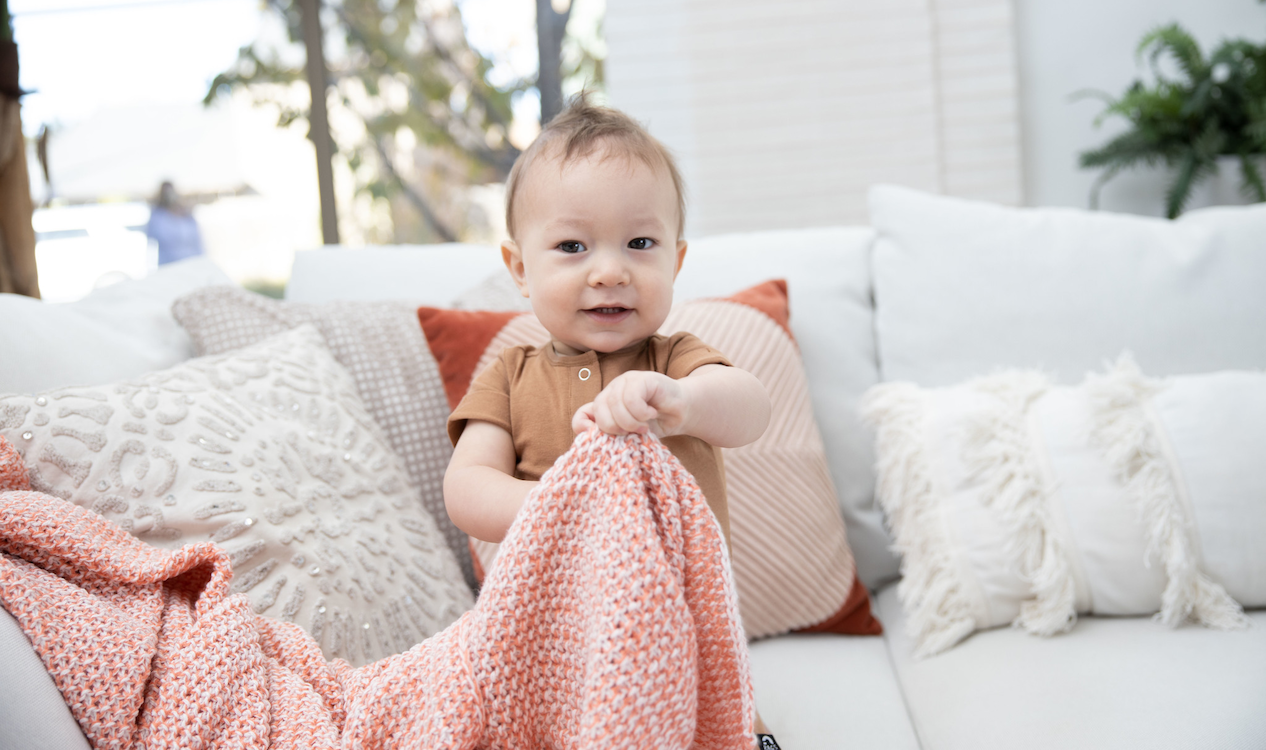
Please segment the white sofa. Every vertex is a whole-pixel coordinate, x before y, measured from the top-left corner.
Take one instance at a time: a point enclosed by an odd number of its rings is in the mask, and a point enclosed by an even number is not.
[[[679,299],[726,294],[771,277],[788,279],[792,318],[853,552],[886,633],[881,637],[790,635],[754,642],[751,651],[758,706],[784,747],[793,750],[837,748],[1245,748],[1266,747],[1266,611],[1249,611],[1249,628],[1227,633],[1189,625],[1172,630],[1148,617],[1081,617],[1069,633],[1041,639],[1007,627],[977,633],[943,654],[916,660],[895,586],[900,565],[874,496],[872,435],[858,417],[858,400],[874,384],[894,378],[939,387],[1003,367],[1041,367],[1067,383],[1130,348],[1147,374],[1158,376],[1266,366],[1266,206],[1196,212],[1177,223],[1052,209],[1019,211],[882,188],[872,194],[873,227],[816,228],[711,237],[693,241],[675,292]],[[27,392],[76,383],[108,382],[190,357],[192,347],[166,311],[173,299],[196,287],[226,281],[208,261],[196,261],[163,270],[150,279],[103,289],[81,303],[59,306],[0,296],[0,392]],[[286,297],[292,301],[403,299],[442,306],[501,270],[499,252],[489,246],[443,246],[318,250],[298,255]],[[86,746],[32,651],[0,609],[0,748]]]

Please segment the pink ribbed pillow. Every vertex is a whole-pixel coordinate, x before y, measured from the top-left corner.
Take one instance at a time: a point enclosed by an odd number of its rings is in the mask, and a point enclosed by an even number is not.
[[[767,386],[774,406],[770,424],[764,435],[752,445],[724,451],[731,530],[732,559],[744,628],[749,639],[771,636],[791,631],[878,635],[883,630],[872,614],[867,590],[858,580],[809,397],[807,382],[797,346],[788,329],[789,306],[786,282],[775,279],[720,299],[695,300],[676,305],[660,330],[663,335],[687,330],[725,354],[733,364],[754,374]],[[548,342],[549,335],[531,313],[454,310],[423,307],[417,313],[442,375],[450,404],[456,406],[476,374],[507,346]],[[485,571],[494,562],[497,545],[471,540],[475,560]]]

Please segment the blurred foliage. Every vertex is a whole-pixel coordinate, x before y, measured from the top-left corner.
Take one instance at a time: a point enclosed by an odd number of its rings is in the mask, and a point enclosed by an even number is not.
[[[1140,42],[1137,53],[1140,63],[1146,55],[1156,81],[1150,86],[1138,79],[1117,100],[1102,92],[1089,92],[1106,100],[1107,107],[1096,120],[1096,126],[1111,116],[1127,119],[1131,127],[1102,146],[1080,154],[1081,167],[1105,170],[1092,187],[1091,206],[1097,207],[1100,187],[1126,167],[1165,165],[1174,171],[1166,196],[1166,215],[1172,219],[1181,213],[1195,186],[1218,172],[1219,157],[1233,157],[1238,161],[1242,192],[1248,201],[1266,201],[1262,164],[1266,151],[1266,44],[1239,39],[1223,41],[1207,59],[1192,36],[1175,23],[1152,30]],[[1161,70],[1159,62],[1166,55],[1177,65],[1178,77],[1170,78]]]
[[[503,181],[519,152],[506,137],[512,120],[511,97],[533,86],[532,80],[517,80],[498,86],[488,80],[493,63],[468,44],[458,6],[451,3],[408,0],[326,0],[322,16],[331,86],[330,114],[336,149],[356,178],[358,192],[392,202],[396,242],[452,241],[460,236],[470,212],[461,189],[468,185]],[[309,103],[283,94],[292,84],[306,82],[299,0],[265,0],[266,12],[278,14],[287,30],[292,53],[257,43],[240,49],[234,66],[214,79],[205,98],[207,104],[240,88],[249,91],[256,102],[280,106],[280,127],[307,118]],[[422,220],[395,220],[402,200],[413,208]],[[363,126],[363,134],[346,127],[346,112]]]
[[[270,298],[279,300],[284,299],[286,286],[286,282],[267,279],[249,279],[242,282],[242,288]]]
[[[575,21],[568,25],[568,32],[561,41],[560,65],[564,96],[568,96],[583,90],[591,94],[596,94],[601,101],[605,101],[605,59],[607,54],[602,18],[598,18],[592,28],[575,28]]]

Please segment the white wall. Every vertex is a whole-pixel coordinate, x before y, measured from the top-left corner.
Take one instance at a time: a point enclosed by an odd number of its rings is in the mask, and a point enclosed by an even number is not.
[[[1015,0],[1019,61],[1025,202],[1029,205],[1087,206],[1089,191],[1097,173],[1080,169],[1076,164],[1079,152],[1098,146],[1123,129],[1123,120],[1109,121],[1097,130],[1092,123],[1103,107],[1097,100],[1069,102],[1069,96],[1080,89],[1099,88],[1117,97],[1140,73],[1133,54],[1142,35],[1156,26],[1177,21],[1197,38],[1206,54],[1224,37],[1245,37],[1260,41],[1266,38],[1266,5],[1254,0]],[[1101,193],[1101,209],[1161,215],[1169,175],[1160,170],[1119,174]],[[1223,168],[1221,176],[1194,196],[1190,208],[1215,203],[1237,203],[1238,169]]]

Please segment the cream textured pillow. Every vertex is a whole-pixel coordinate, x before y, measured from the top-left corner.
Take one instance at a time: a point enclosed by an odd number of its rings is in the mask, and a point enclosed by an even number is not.
[[[1259,538],[1266,525],[1266,472],[1260,463],[1260,448],[1266,445],[1266,373],[1233,372],[1156,381],[1145,378],[1128,357],[1104,374],[1090,374],[1079,388],[1057,387],[1037,371],[1008,371],[949,388],[923,389],[904,382],[873,387],[863,402],[864,415],[877,428],[878,493],[904,558],[899,593],[920,655],[942,652],[975,630],[1011,623],[1041,636],[1071,629],[1078,613],[1133,615],[1154,613],[1170,626],[1189,620],[1219,628],[1241,627],[1246,621],[1228,590],[1246,606],[1266,607],[1266,551]]]
[[[419,496],[461,566],[468,585],[475,586],[466,535],[453,525],[444,507],[442,491],[443,476],[452,450],[444,430],[449,411],[438,370],[416,322],[416,305],[397,301],[359,302],[334,302],[318,305],[276,301],[235,287],[221,286],[202,289],[175,301],[171,312],[190,335],[199,355],[220,354],[259,342],[269,336],[309,322],[317,327],[334,357],[349,371],[366,406],[419,489]]]
[[[473,604],[457,564],[403,468],[356,393],[354,380],[332,357],[314,327],[306,325],[232,354],[191,360],[173,368],[108,386],[62,389],[34,395],[0,397],[0,433],[19,449],[28,467],[32,488],[95,510],[146,541],[168,549],[210,539],[229,551],[235,572],[234,589],[247,594],[257,612],[299,623],[320,643],[326,655],[360,665],[406,649],[447,626]]]

